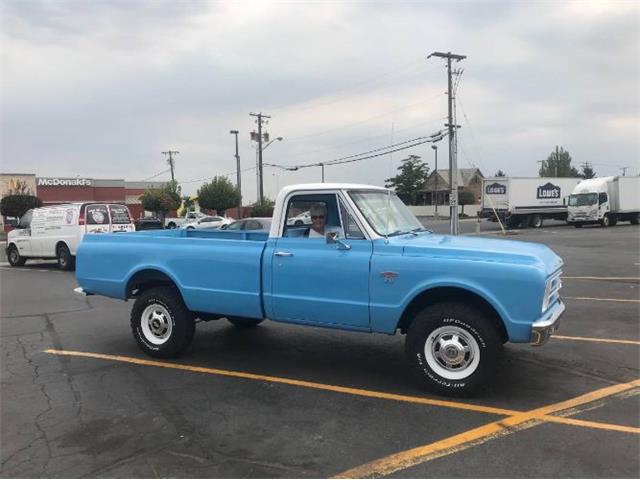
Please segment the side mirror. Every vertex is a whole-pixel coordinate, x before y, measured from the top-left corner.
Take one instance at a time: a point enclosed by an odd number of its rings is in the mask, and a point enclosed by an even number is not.
[[[228,224],[224,224],[220,226],[221,231],[222,230],[226,230],[228,226]]]
[[[336,244],[338,250],[351,250],[351,246],[347,244],[343,241],[339,239],[338,238],[339,234],[336,232],[329,232],[325,234],[326,243],[329,244]]]

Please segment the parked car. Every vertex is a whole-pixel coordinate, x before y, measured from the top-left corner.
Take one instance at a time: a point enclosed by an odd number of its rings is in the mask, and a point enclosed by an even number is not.
[[[144,217],[140,218],[135,221],[135,227],[137,231],[144,230],[149,230],[162,229],[163,227],[161,219],[151,216],[149,217]]]
[[[170,229],[181,228],[185,226],[189,223],[191,223],[208,216],[200,212],[189,211],[184,214],[184,217],[169,217],[165,218],[165,224],[166,228]]]
[[[6,252],[10,266],[23,266],[28,258],[57,258],[59,269],[70,270],[74,269],[76,251],[85,234],[90,233],[132,232],[136,229],[126,205],[99,203],[72,203],[32,209],[25,213],[20,220],[15,230],[8,233]]]
[[[86,236],[78,252],[77,294],[99,294],[124,300],[135,298],[130,320],[133,335],[142,352],[155,357],[176,357],[191,344],[198,318],[205,321],[226,318],[235,326],[249,328],[268,320],[366,333],[405,334],[409,366],[425,386],[439,393],[457,395],[473,391],[498,374],[495,366],[505,342],[545,344],[558,326],[565,307],[560,297],[562,259],[545,245],[519,241],[433,234],[424,227],[392,191],[380,187],[344,184],[310,184],[285,187],[277,197],[270,233],[232,230],[174,232],[169,230],[121,235]],[[289,225],[286,212],[306,209],[321,202],[324,206],[327,236],[305,237],[308,226]]]
[[[220,229],[226,230],[263,231],[270,231],[272,219],[267,217],[254,217],[235,221],[230,223],[231,224],[221,226]]]
[[[180,228],[187,229],[217,229],[224,225],[227,225],[233,221],[233,219],[217,216],[205,216],[198,219],[185,224]]]
[[[311,225],[312,223],[310,213],[308,210],[300,214],[290,218],[287,221],[287,225],[294,225],[298,226],[305,225]]]

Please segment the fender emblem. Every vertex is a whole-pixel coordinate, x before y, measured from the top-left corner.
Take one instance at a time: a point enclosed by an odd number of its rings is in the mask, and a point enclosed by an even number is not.
[[[398,274],[397,272],[389,271],[385,271],[380,273],[380,274],[384,279],[385,283],[393,283]]]

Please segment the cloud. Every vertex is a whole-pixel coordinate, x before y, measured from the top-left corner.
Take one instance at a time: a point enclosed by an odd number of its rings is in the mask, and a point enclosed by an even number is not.
[[[425,58],[434,49],[467,54],[459,89],[457,122],[462,124],[460,165],[478,164],[487,175],[500,168],[511,174],[537,175],[537,161],[559,144],[571,151],[575,163],[615,158],[615,163],[638,165],[640,9],[634,2],[424,2],[182,2],[102,1],[2,2],[1,133],[2,170],[32,171],[38,174],[143,179],[166,168],[161,152],[169,148],[180,150],[175,169],[180,180],[191,180],[234,171],[232,129],[239,129],[243,169],[254,165],[255,153],[248,134],[255,127],[249,111],[261,111],[273,115],[267,130],[286,139],[265,151],[265,161],[290,165],[329,160],[430,133],[443,127],[446,115],[446,74],[442,60]],[[401,151],[392,157],[327,169],[327,179],[382,184],[404,156]],[[295,172],[269,170],[265,177],[268,187],[318,179],[320,174],[312,169]],[[245,198],[256,197],[252,172],[245,172]],[[411,151],[431,163],[431,148],[423,146]],[[195,182],[184,185],[187,190],[198,188]],[[617,173],[614,167],[602,173]]]

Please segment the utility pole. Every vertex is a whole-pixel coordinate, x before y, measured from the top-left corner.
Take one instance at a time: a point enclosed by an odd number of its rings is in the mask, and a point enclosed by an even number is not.
[[[179,151],[175,151],[169,150],[167,151],[161,152],[162,154],[167,155],[168,155],[169,159],[168,157],[167,163],[169,164],[171,170],[171,174],[172,182],[175,182],[174,173],[175,160],[173,159],[173,155],[181,153]]]
[[[262,129],[263,119],[267,119],[272,118],[268,115],[266,115],[261,113],[250,113],[250,116],[257,117],[258,131],[258,166],[259,186],[259,190],[258,195],[259,203],[262,204],[264,200],[263,170],[262,153],[263,148],[262,146],[263,142]]]
[[[537,161],[536,162],[536,163],[540,163],[541,165],[541,167],[540,167],[542,171],[544,171],[545,165],[546,160],[539,160]],[[541,174],[540,176],[542,176]]]
[[[557,144],[556,147],[555,172],[555,177],[559,176],[558,175],[558,171],[559,158],[559,148]]]
[[[466,58],[466,56],[454,54],[450,52],[445,53],[441,52],[433,52],[426,58],[430,58],[433,56],[447,59],[448,89],[448,123],[444,125],[448,127],[449,141],[449,164],[450,186],[450,231],[451,235],[458,235],[459,230],[458,203],[457,146],[456,129],[459,127],[453,123],[453,106],[452,75],[451,64],[452,60],[458,62]]]
[[[242,204],[241,181],[241,176],[240,159],[238,151],[238,138],[239,130],[231,130],[230,133],[235,136],[235,154],[237,173],[237,185],[238,191],[240,195],[239,203],[237,209],[237,215],[238,219],[242,219]]]
[[[322,163],[320,164],[322,171],[322,183],[325,183],[325,171],[324,167],[325,167],[324,163]]]
[[[437,153],[438,149],[437,145],[431,145],[431,147],[434,151],[435,155],[435,168],[434,175],[435,183],[435,187],[434,187],[436,199],[435,200],[435,218],[438,219],[438,192],[437,188],[438,176],[437,169],[438,171],[437,160],[438,162],[438,157]]]
[[[626,176],[626,170],[630,168],[632,168],[627,166],[628,167],[621,167],[620,169],[622,172],[622,176]]]

